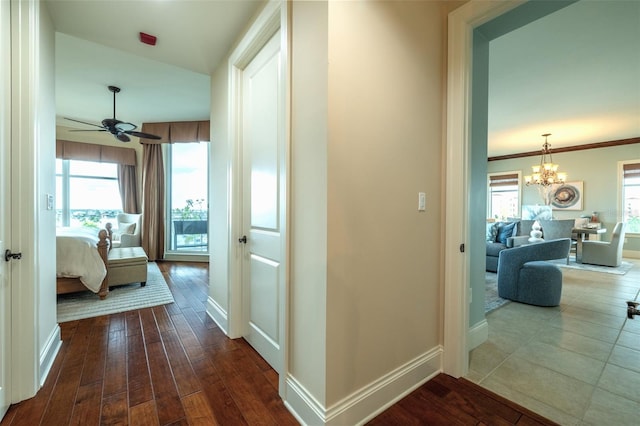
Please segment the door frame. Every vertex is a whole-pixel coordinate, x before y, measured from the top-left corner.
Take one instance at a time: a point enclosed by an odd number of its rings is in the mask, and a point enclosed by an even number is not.
[[[0,193],[1,197],[0,208],[0,239],[4,240],[0,247],[0,255],[4,253],[5,247],[11,247],[11,236],[10,209],[3,202],[10,196],[11,178],[11,136],[10,132],[11,126],[11,58],[11,3],[3,1],[0,5],[0,48],[2,56],[0,63],[0,85],[2,92],[0,103],[0,152],[0,171]],[[0,370],[1,381],[0,386],[4,385],[4,402],[8,407],[0,406],[0,420],[6,412],[2,408],[8,408],[12,400],[12,353],[11,349],[12,335],[11,306],[12,302],[11,279],[9,275],[10,265],[0,258],[0,287],[4,287],[3,294],[4,299],[0,305],[0,332],[4,335],[0,343],[0,357],[4,366],[4,370]]]
[[[289,181],[290,159],[290,136],[289,125],[290,109],[289,90],[290,72],[288,59],[290,46],[288,27],[289,6],[288,2],[276,0],[268,2],[232,53],[229,59],[229,162],[228,167],[229,177],[229,236],[228,247],[229,259],[228,328],[227,333],[230,338],[240,338],[244,333],[244,321],[242,285],[243,247],[238,241],[243,232],[242,125],[242,81],[243,71],[253,58],[279,29],[280,31],[280,49],[282,73],[280,82],[282,99],[280,115],[283,119],[279,126],[283,141],[284,148],[280,158],[285,177],[280,182],[280,208],[281,250],[282,255],[280,285],[280,320],[279,324],[281,340],[280,344],[282,357],[280,364],[283,370],[279,377],[279,389],[282,397],[287,370],[288,319],[289,244],[288,237]]]
[[[35,239],[37,224],[35,195],[37,172],[35,161],[38,126],[37,107],[39,98],[37,81],[42,71],[39,67],[40,3],[34,0],[26,1],[11,0],[9,9],[11,50],[8,71],[10,75],[7,80],[3,78],[2,85],[11,89],[8,104],[10,110],[8,139],[12,168],[3,178],[10,200],[10,215],[11,223],[4,223],[5,230],[10,230],[11,236],[6,239],[5,249],[23,253],[23,259],[5,263],[10,272],[9,293],[11,309],[9,316],[10,342],[10,380],[8,400],[12,404],[34,396],[40,386],[40,362],[38,352],[38,303],[36,279],[38,267]]]
[[[471,142],[473,35],[474,29],[524,3],[526,0],[506,0],[502,2],[472,1],[449,13],[448,22],[447,110],[446,128],[445,187],[446,200],[445,205],[447,220],[445,226],[445,276],[444,289],[443,372],[456,377],[467,375],[469,364],[468,348],[470,287],[469,275],[470,259],[460,248],[461,244],[469,245],[470,239],[468,202],[471,166]],[[463,173],[459,173],[462,164]]]

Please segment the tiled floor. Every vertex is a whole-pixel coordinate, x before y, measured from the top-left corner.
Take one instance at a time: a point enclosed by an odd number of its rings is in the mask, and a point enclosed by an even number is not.
[[[561,306],[553,308],[543,308],[512,302],[490,313],[487,317],[489,328],[489,339],[470,353],[469,379],[562,425],[637,425],[640,421],[640,316],[628,320],[626,314],[626,301],[640,299],[640,259],[623,259],[634,264],[632,268],[625,276],[563,268],[563,289]]]

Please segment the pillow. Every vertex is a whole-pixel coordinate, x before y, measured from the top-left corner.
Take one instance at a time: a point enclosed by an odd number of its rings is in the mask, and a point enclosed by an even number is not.
[[[119,234],[133,234],[135,231],[136,223],[120,223],[119,226],[118,230]]]
[[[516,226],[518,222],[514,222],[510,223],[503,223],[498,229],[498,233],[496,239],[496,241],[502,244],[506,244],[508,236],[509,237],[515,236],[517,230]]]
[[[487,223],[486,232],[486,240],[490,242],[496,242],[496,240],[498,232],[498,224],[496,223]]]

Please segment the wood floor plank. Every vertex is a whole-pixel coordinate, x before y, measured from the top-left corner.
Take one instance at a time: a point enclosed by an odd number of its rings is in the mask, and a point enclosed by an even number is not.
[[[166,356],[162,342],[153,342],[147,346],[149,369],[153,385],[153,392],[157,407],[156,407],[160,424],[168,424],[186,416],[185,415],[169,363]]]
[[[140,316],[142,331],[144,338],[145,345],[156,343],[161,341],[160,335],[156,321],[156,319],[151,309],[144,309],[140,311]]]
[[[126,330],[123,328],[109,332],[109,337],[107,351],[107,357],[105,367],[108,374],[105,374],[103,391],[105,396],[107,396],[127,391],[127,343]]]
[[[102,385],[102,381],[95,381],[90,383],[80,386],[75,401],[71,418],[68,425],[82,426],[99,424],[101,413]]]
[[[161,332],[162,342],[164,346],[174,379],[177,386],[179,395],[184,396],[196,392],[200,390],[200,382],[194,373],[191,365],[182,345],[175,329],[172,329]]]
[[[215,426],[219,424],[216,420],[206,398],[202,392],[197,392],[182,398],[183,403],[189,425],[198,426]]]
[[[127,357],[128,386],[129,402],[129,408],[153,399],[153,394],[146,353],[143,346],[142,350],[132,351],[128,352]],[[128,339],[134,338],[134,336],[129,336]]]
[[[122,393],[110,395],[103,399],[102,404],[100,425],[108,426],[115,425],[125,426],[129,424],[129,407],[127,399],[127,392],[122,392]]]
[[[205,352],[202,346],[184,317],[181,312],[180,314],[172,315],[171,319],[181,342],[188,356],[191,361],[205,357]]]
[[[103,380],[104,374],[109,336],[108,332],[109,324],[108,317],[103,316],[96,319],[90,338],[92,343],[88,347],[87,353],[84,359],[84,365],[80,385],[84,385]]]
[[[156,401],[151,400],[144,403],[139,404],[131,408],[129,412],[130,424],[132,426],[153,426],[161,424],[166,424],[160,422],[158,418],[156,406]]]

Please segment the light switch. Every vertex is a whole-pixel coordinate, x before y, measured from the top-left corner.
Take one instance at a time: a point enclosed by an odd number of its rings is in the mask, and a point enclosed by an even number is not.
[[[426,211],[426,194],[423,192],[419,192],[418,197],[418,211],[422,212]]]

